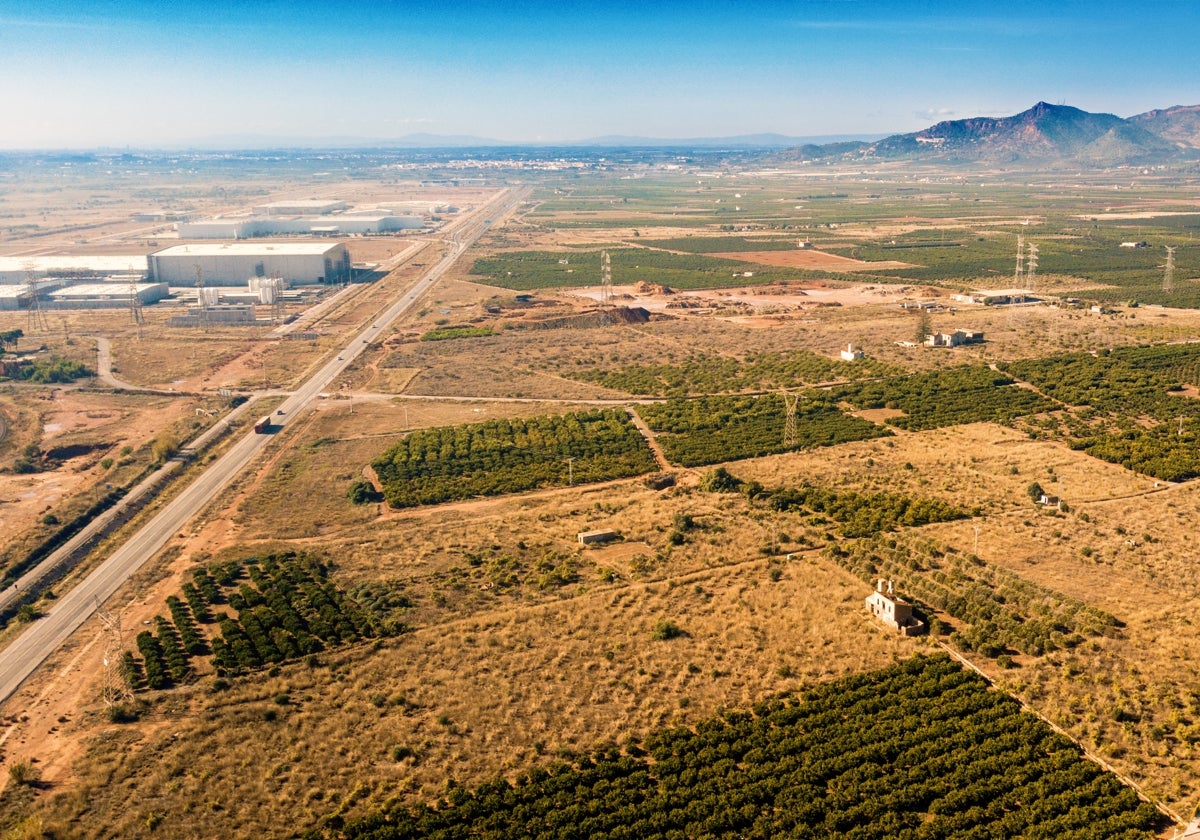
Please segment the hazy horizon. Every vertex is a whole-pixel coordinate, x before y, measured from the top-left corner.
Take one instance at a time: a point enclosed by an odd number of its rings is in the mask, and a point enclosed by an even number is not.
[[[645,4],[589,3],[566,10],[557,4],[477,2],[464,7],[369,7],[275,0],[216,11],[197,3],[83,2],[70,7],[35,0],[0,12],[11,43],[0,60],[1,149],[155,148],[185,146],[224,136],[399,139],[411,134],[466,135],[514,143],[567,143],[613,135],[677,139],[774,133],[788,136],[879,135],[915,131],[941,120],[1017,113],[1042,100],[1128,116],[1154,108],[1200,103],[1196,85],[1180,67],[1200,26],[1200,9],[1182,1],[1134,6],[1118,2],[1011,3],[1001,12],[983,2],[852,0],[788,3],[753,0],[737,7],[707,2]]]

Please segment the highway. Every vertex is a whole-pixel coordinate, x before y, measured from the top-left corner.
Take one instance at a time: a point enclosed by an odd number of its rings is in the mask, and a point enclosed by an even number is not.
[[[30,675],[115,592],[233,480],[269,442],[273,435],[250,433],[204,470],[154,517],[73,588],[53,602],[46,615],[30,624],[26,630],[0,653],[0,705],[7,701]],[[284,427],[334,381],[394,321],[406,313],[489,227],[491,220],[505,214],[525,196],[525,190],[504,189],[446,231],[452,246],[448,254],[359,332],[355,333],[335,358],[323,366],[286,399],[272,420]]]

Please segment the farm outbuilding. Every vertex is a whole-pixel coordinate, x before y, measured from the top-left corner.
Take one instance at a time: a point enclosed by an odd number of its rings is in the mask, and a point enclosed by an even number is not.
[[[191,244],[175,246],[150,254],[148,258],[152,280],[174,286],[196,286],[198,275],[205,286],[243,286],[252,277],[278,277],[290,285],[306,285],[349,281],[351,274],[351,261],[345,245],[340,243],[323,243],[286,242],[280,243]]]
[[[614,541],[619,539],[619,534],[615,531],[611,529],[601,529],[589,531],[580,532],[576,535],[580,545],[599,544]]]
[[[865,600],[867,610],[884,624],[898,631],[904,636],[914,636],[926,633],[926,624],[914,616],[912,605],[896,596],[892,581],[879,579],[876,590]]]

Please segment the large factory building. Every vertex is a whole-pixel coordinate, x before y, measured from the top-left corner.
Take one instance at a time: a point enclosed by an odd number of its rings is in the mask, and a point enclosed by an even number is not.
[[[196,286],[198,279],[206,286],[244,286],[252,277],[279,277],[290,285],[302,285],[345,282],[351,279],[351,261],[345,245],[340,243],[280,243],[191,244],[175,246],[148,255],[150,280],[176,286]]]
[[[290,235],[338,236],[357,234],[377,234],[423,228],[422,218],[415,216],[398,216],[382,213],[369,213],[350,215],[243,217],[215,218],[178,224],[178,231],[180,239],[238,239]]]

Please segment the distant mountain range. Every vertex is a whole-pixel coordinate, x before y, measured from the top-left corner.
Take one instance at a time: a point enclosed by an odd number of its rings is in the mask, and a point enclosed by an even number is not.
[[[1155,165],[1179,162],[1200,162],[1200,104],[1153,110],[1127,118],[1041,102],[1024,112],[1006,117],[979,117],[941,122],[917,132],[905,134],[790,136],[768,133],[718,137],[668,138],[614,135],[559,142],[517,142],[467,135],[411,134],[393,138],[350,136],[309,137],[254,135],[224,135],[196,139],[158,152],[229,152],[409,150],[419,155],[465,155],[533,157],[557,154],[607,154],[608,149],[659,154],[700,153],[721,155],[726,152],[757,157],[768,165],[804,161],[839,162],[903,161],[1000,166],[1084,166]],[[69,159],[80,155],[126,153],[128,149],[46,152]],[[30,152],[0,153],[0,171],[8,158],[15,159]]]
[[[1039,102],[1028,110],[1010,117],[992,118],[981,117],[942,122],[915,133],[890,136],[873,143],[803,146],[781,153],[783,159],[906,159],[951,164],[1069,164],[1087,166],[1146,165],[1200,158],[1200,106],[1179,106],[1151,111],[1125,119],[1109,114],[1092,113],[1073,107]]]
[[[199,150],[330,149],[387,149],[391,148],[420,149],[489,148],[537,149],[640,148],[719,149],[739,150],[778,149],[818,144],[828,145],[849,142],[863,144],[883,138],[883,134],[795,136],[767,133],[720,137],[678,138],[614,135],[559,142],[519,142],[467,135],[443,135],[416,133],[393,138],[346,136],[314,137],[254,135],[224,135],[201,138],[185,144],[183,148]]]

